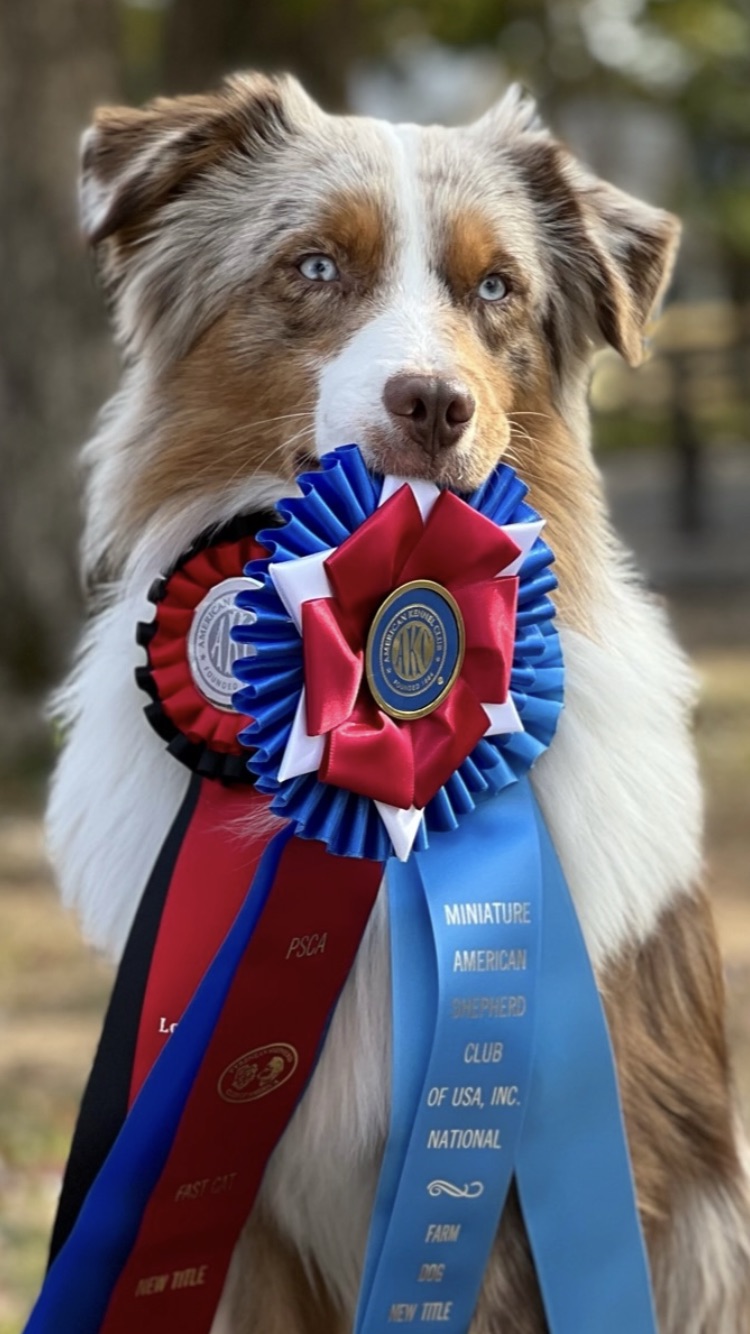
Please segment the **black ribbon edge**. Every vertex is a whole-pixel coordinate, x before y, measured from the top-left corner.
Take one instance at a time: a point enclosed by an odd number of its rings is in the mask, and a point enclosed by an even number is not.
[[[63,1178],[49,1248],[48,1269],[70,1235],[88,1193],[118,1135],[127,1116],[131,1081],[146,988],[165,903],[179,853],[197,804],[202,781],[198,775],[193,775],[171,826],[162,845],[139,904],[114,983],[93,1065],[83,1094]]]
[[[186,736],[164,710],[153,675],[149,655],[149,646],[158,628],[155,616],[150,622],[138,622],[136,629],[136,643],[145,650],[147,662],[135,668],[134,675],[137,686],[149,696],[150,702],[144,705],[144,713],[151,727],[164,742],[168,753],[199,776],[221,781],[254,785],[256,778],[247,767],[251,751],[238,755],[212,750],[208,743],[193,742]],[[280,525],[280,516],[273,511],[260,511],[235,517],[224,524],[212,527],[196,538],[167,571],[154,580],[147,594],[149,600],[156,608],[165,596],[170,578],[190,560],[202,551],[214,546],[256,537],[261,529]]]

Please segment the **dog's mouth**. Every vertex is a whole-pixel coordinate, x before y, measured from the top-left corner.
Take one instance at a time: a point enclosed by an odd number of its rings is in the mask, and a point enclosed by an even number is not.
[[[410,442],[397,442],[385,436],[369,437],[359,443],[367,462],[374,472],[385,475],[389,474],[427,481],[458,492],[473,491],[485,481],[500,460],[508,444],[509,434],[507,430],[492,440],[475,440],[470,448],[448,448],[431,453]]]
[[[427,481],[458,492],[473,491],[485,481],[505,453],[510,437],[506,422],[506,429],[495,434],[492,439],[476,439],[470,448],[442,449],[432,453],[409,441],[394,439],[389,433],[356,430],[346,433],[338,443],[342,445],[353,443],[358,445],[369,468],[374,474],[382,476],[390,475]],[[320,456],[308,447],[295,451],[290,460],[294,477],[320,470]]]

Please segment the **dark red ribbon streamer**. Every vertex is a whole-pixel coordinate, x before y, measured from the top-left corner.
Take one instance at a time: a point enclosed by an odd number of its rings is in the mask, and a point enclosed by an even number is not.
[[[258,838],[249,836],[253,821],[264,820],[269,800],[246,787],[235,787],[203,779],[194,813],[177,858],[158,932],[143,1001],[130,1088],[131,1105],[170,1034],[223,941],[246,894],[269,836],[268,830]]]
[[[206,1334],[217,1307],[235,1243],[249,1214],[269,1157],[310,1078],[330,1014],[351,968],[382,879],[382,864],[332,856],[321,843],[293,839],[286,845],[267,904],[236,974],[181,1120],[165,1167],[143,1216],[137,1240],[111,1297],[101,1334]],[[206,848],[212,860],[217,843],[217,810],[212,796],[198,806],[175,872],[168,909],[177,937],[165,937],[163,960],[168,961],[164,976],[154,978],[153,992],[174,1014],[169,994],[190,995],[200,977],[191,972],[202,962],[193,956],[189,969],[176,957],[168,960],[169,940],[179,940],[181,914],[194,932],[194,905],[210,892],[204,880]],[[229,1102],[221,1093],[239,1059],[267,1046],[296,1052],[296,1067],[261,1097]],[[240,874],[256,863],[269,835],[261,836],[237,858],[237,882],[223,899],[229,927],[229,904],[236,901]],[[147,1049],[153,1046],[152,1009],[143,1036],[143,1070]],[[299,942],[316,937],[317,949],[309,952]],[[212,920],[215,940],[222,928],[218,911]]]

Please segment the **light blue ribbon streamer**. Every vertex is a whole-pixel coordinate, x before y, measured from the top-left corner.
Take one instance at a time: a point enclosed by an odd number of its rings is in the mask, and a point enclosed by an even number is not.
[[[394,991],[394,1083],[391,1126],[373,1217],[354,1334],[383,1334],[396,1323],[437,1326],[450,1334],[467,1334],[513,1172],[516,1177],[551,1334],[656,1334],[652,1297],[607,1028],[590,961],[560,865],[527,778],[474,811],[453,834],[434,836],[430,851],[388,866]],[[445,904],[499,902],[529,904],[529,923],[479,928],[447,925]],[[526,949],[526,971],[452,972],[455,949]],[[447,1125],[498,1127],[502,1148],[428,1149],[429,1130]],[[468,1022],[449,1016],[469,996],[496,998],[515,992],[525,995],[526,1014],[487,1016]],[[466,1028],[481,1034],[480,1043],[503,1043],[503,1055],[491,1077],[468,1078],[465,1056]],[[430,1089],[472,1085],[483,1088],[483,1108],[428,1107]],[[488,1108],[487,1090],[493,1086],[519,1089],[519,1102]],[[461,1225],[455,1240],[429,1240],[429,1225]]]
[[[471,862],[461,833],[435,835],[435,846],[402,864],[390,860],[387,871],[391,923],[394,1024],[394,1084],[396,1101],[361,1294],[357,1334],[375,1334],[394,1322],[422,1324],[425,1311],[449,1334],[463,1334],[471,1320],[497,1224],[510,1183],[525,1107],[531,1057],[541,902],[541,879],[537,841],[527,837],[521,790],[514,785],[503,800],[483,803],[467,822]],[[474,904],[498,902],[529,920],[498,927],[483,924],[447,926],[447,920],[472,912]],[[453,1017],[453,1005],[468,1008],[477,994],[490,993],[494,1004],[521,1008],[519,978],[523,980],[523,1014],[498,1019]],[[454,971],[454,965],[497,947],[525,962],[526,968],[492,972]],[[457,1242],[427,1242],[428,1227],[435,1224],[461,1226]],[[457,1136],[478,1134],[494,1146],[468,1149],[436,1146]],[[497,1085],[513,1091],[511,1102],[492,1104],[492,1090]],[[453,1105],[461,1090],[471,1099],[469,1106]],[[498,876],[498,848],[502,849],[502,876]]]
[[[538,1019],[530,1100],[517,1165],[517,1182],[550,1329],[556,1334],[657,1334],[645,1246],[640,1227],[611,1044],[603,1008],[569,889],[544,819],[529,789],[529,797],[541,850],[544,879],[544,926],[538,994]]]

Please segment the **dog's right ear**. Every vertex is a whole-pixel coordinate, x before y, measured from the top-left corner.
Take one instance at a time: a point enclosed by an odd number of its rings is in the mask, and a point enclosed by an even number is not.
[[[533,99],[516,86],[472,128],[498,147],[526,187],[553,280],[548,290],[544,322],[545,337],[557,372],[567,355],[587,356],[592,346],[607,342],[633,366],[642,360],[645,328],[671,276],[680,230],[679,222],[672,214],[636,199],[599,178],[580,165],[565,146],[554,139],[538,117]]]
[[[234,76],[214,95],[157,99],[142,109],[102,108],[96,113],[93,125],[83,136],[81,159],[81,216],[85,238],[94,246],[111,237],[130,232],[133,238],[163,205],[187,188],[190,181],[234,150],[246,156],[287,138],[296,120],[317,110],[294,78],[269,76],[253,74]]]

